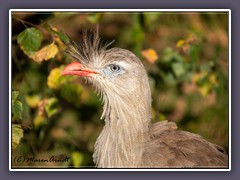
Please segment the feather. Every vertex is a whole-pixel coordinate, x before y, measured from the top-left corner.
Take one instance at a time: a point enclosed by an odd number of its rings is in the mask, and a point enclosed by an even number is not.
[[[151,124],[151,92],[146,71],[140,60],[131,52],[127,50],[118,48],[106,49],[113,42],[104,44],[99,35],[97,27],[95,31],[82,30],[82,35],[79,44],[71,40],[68,45],[66,52],[81,62],[85,66],[95,69],[101,69],[112,63],[117,63],[124,66],[125,71],[119,75],[110,77],[105,74],[100,73],[91,77],[86,77],[87,81],[93,84],[96,88],[96,92],[100,97],[103,104],[103,112],[101,118],[105,120],[105,125],[95,144],[95,150],[93,156],[94,161],[97,167],[118,168],[152,167],[156,168],[163,167],[174,167],[178,168],[195,167],[227,167],[228,163],[228,157],[222,148],[205,140],[200,136],[188,132],[178,131],[176,123],[165,121]]]

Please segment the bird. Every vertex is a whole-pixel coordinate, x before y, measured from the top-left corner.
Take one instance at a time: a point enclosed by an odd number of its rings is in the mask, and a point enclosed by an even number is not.
[[[114,42],[104,43],[99,34],[98,27],[94,29],[82,29],[80,38],[78,42],[74,41],[69,38],[65,52],[71,56],[75,61],[65,66],[61,73],[62,76],[69,76],[73,75],[82,77],[96,88],[96,92],[99,96],[103,104],[103,112],[101,117],[104,121],[104,126],[94,145],[93,160],[97,168],[228,168],[228,155],[224,149],[220,146],[207,141],[199,135],[190,132],[179,130],[176,123],[165,120],[154,123],[151,123],[152,116],[151,105],[152,100],[150,87],[147,73],[140,59],[131,51],[116,47],[108,48]]]

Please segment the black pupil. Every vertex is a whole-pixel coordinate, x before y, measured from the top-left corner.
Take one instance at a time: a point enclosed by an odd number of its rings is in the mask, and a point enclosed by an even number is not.
[[[112,65],[112,70],[114,71],[118,71],[119,69],[120,68],[116,65]]]

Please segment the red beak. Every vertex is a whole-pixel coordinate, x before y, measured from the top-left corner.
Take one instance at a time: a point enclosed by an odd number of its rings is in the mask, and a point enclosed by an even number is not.
[[[71,75],[86,76],[90,76],[94,74],[97,74],[97,72],[91,70],[84,67],[81,63],[77,62],[74,62],[70,64],[65,67],[61,73],[61,75]]]

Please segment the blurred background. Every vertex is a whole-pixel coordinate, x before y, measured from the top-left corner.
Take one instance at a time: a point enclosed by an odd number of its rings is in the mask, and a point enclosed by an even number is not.
[[[152,93],[152,106],[153,122],[165,120],[176,122],[180,129],[199,134],[209,141],[221,145],[228,151],[228,102],[229,98],[228,75],[228,13],[215,12],[211,13],[204,12],[200,13],[169,13],[165,12],[125,13],[116,12],[112,13],[46,12],[12,12],[12,156],[12,167],[60,167],[74,168],[94,166],[92,156],[96,139],[100,133],[104,123],[100,118],[102,111],[102,107],[98,97],[94,93],[94,88],[78,77],[61,77],[60,73],[64,66],[74,60],[64,53],[64,42],[68,42],[68,36],[77,41],[81,35],[81,28],[93,29],[98,23],[100,35],[105,42],[116,41],[110,46],[127,49],[135,53],[142,61],[148,72]],[[32,158],[33,156],[35,160],[24,161],[18,157]],[[45,162],[40,160],[47,159],[53,156],[56,160]],[[64,161],[66,157],[70,159]]]

